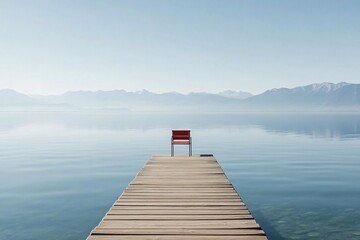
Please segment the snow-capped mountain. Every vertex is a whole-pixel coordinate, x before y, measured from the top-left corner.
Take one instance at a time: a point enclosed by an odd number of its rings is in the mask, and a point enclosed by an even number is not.
[[[309,85],[292,88],[284,88],[272,89],[258,95],[248,98],[243,101],[244,104],[268,106],[278,107],[283,106],[339,106],[343,105],[350,106],[356,106],[360,105],[360,84],[353,84],[342,82],[337,84],[331,83],[317,83]]]

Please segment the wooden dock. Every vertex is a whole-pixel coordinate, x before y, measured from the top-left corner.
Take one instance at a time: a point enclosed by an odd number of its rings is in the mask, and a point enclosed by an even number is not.
[[[266,235],[254,219],[213,156],[189,156],[154,156],[149,160],[111,208],[99,224],[89,235],[88,240],[138,240],[142,239],[151,240],[163,240],[167,239],[182,240],[192,239],[196,240],[217,239],[236,240],[267,240]]]

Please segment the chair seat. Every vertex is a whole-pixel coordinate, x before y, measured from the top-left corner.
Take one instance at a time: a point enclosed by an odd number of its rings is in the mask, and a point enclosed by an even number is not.
[[[190,143],[191,142],[187,140],[185,141],[178,141],[174,140],[176,141],[172,141],[172,144],[179,145],[189,145]]]

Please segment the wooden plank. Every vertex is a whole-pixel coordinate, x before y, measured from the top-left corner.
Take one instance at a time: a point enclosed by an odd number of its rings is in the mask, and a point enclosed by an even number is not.
[[[267,240],[266,236],[257,223],[215,159],[216,158],[195,156],[191,157],[183,156],[170,157],[166,156],[153,157],[146,164],[117,200],[96,228],[89,235],[88,240],[120,240],[124,239],[135,240],[163,240],[167,239],[180,240],[232,239],[249,240]]]
[[[122,213],[123,214],[109,214],[104,217],[104,220],[234,220],[253,219],[253,218],[250,214],[244,215],[219,214],[193,215],[184,215],[180,214],[176,215],[162,214],[158,215],[158,214],[154,215],[146,214],[138,213],[140,214],[130,214],[126,215]]]
[[[174,197],[170,198],[168,197],[164,198],[154,197],[152,198],[148,197],[144,198],[136,198],[132,197],[124,198],[126,197],[122,197],[116,201],[119,202],[172,202],[170,203],[179,202],[200,202],[209,203],[222,201],[223,202],[242,202],[241,199],[237,198],[186,198],[182,197],[180,198]]]
[[[157,195],[153,194],[151,195],[123,195],[122,194],[121,199],[128,200],[136,199],[143,200],[152,200],[150,199],[159,200],[165,200],[170,201],[175,199],[180,200],[182,199],[186,201],[190,199],[195,200],[197,201],[202,199],[205,200],[216,200],[220,201],[223,200],[228,201],[240,199],[235,196],[231,195],[228,196],[224,195],[214,195],[216,196],[208,195],[203,196],[197,195],[185,195],[187,196],[181,195]]]
[[[120,196],[123,197],[160,197],[158,198],[167,197],[179,197],[190,198],[188,197],[195,198],[197,197],[202,198],[216,198],[231,197],[236,198],[238,197],[236,193],[208,193],[202,192],[204,193],[190,192],[181,192],[183,193],[175,192],[154,192],[156,193],[148,192],[125,192]]]
[[[180,185],[187,186],[200,186],[198,185],[210,187],[213,186],[231,186],[231,184],[227,181],[214,181],[208,180],[210,181],[202,180],[204,181],[198,180],[199,181],[189,180],[176,181],[164,180],[166,181],[158,180],[152,180],[146,181],[140,180],[136,180],[131,183],[131,185],[155,185],[164,186],[162,185],[171,186],[176,186]]]
[[[169,183],[160,183],[156,184],[152,183],[144,184],[140,184],[134,183],[136,184],[131,183],[129,186],[129,187],[138,189],[150,187],[150,188],[154,188],[155,185],[156,187],[157,185],[158,189],[171,187],[175,190],[179,188],[188,188],[195,187],[208,188],[217,187],[230,188],[233,186],[229,184],[218,184],[214,183],[208,184],[206,182],[202,183],[190,183],[192,182],[186,183],[171,183],[167,182]]]
[[[138,176],[137,179],[137,181],[170,181],[174,182],[181,181],[179,176],[168,176],[150,177],[152,178],[148,177]],[[206,181],[206,182],[210,181],[229,182],[228,180],[222,177],[207,177],[201,176],[203,177],[198,176],[194,177],[194,176],[189,177],[191,176],[189,176],[185,175],[180,177],[187,178],[183,180],[192,181]]]
[[[129,235],[133,234],[142,235],[212,235],[216,236],[229,235],[264,235],[264,232],[260,229],[179,229],[147,229],[139,228],[133,229],[135,228],[125,229],[108,229],[96,228],[93,233],[96,234],[102,234],[125,235]]]
[[[116,201],[114,205],[117,206],[124,206],[122,205],[131,206],[243,206],[246,205],[242,202],[161,202],[157,201],[149,202],[134,202],[136,201],[130,202]]]
[[[168,239],[175,240],[267,240],[267,236],[258,236],[254,235],[242,236],[216,236],[210,235],[212,236],[206,235],[201,236],[191,235],[145,235],[147,236],[141,235],[122,235],[124,236],[118,235],[92,235],[88,237],[88,240],[170,240]]]
[[[171,193],[236,193],[234,189],[232,187],[226,188],[190,188],[192,187],[186,188],[168,188],[164,187],[160,188],[143,187],[135,186],[131,186],[126,189],[125,192],[132,192],[136,193],[137,192],[141,192],[145,193],[148,192],[152,193],[153,192],[157,192],[162,193],[160,192]]]
[[[170,192],[190,191],[201,192],[236,192],[233,186],[222,187],[216,186],[211,187],[207,188],[194,186],[181,187],[177,187],[175,188],[171,186],[170,187],[162,186],[143,186],[135,185],[133,186],[129,185],[126,189],[125,191],[130,190],[128,191],[145,190],[143,191],[156,190]]]
[[[172,214],[179,215],[226,215],[240,215],[249,214],[251,213],[247,210],[238,210],[230,209],[232,210],[220,209],[207,209],[199,210],[189,209],[191,210],[183,209],[169,209],[165,210],[157,209],[139,209],[141,210],[133,209],[119,209],[113,208],[107,213],[108,215],[113,214],[122,214],[127,215],[132,214],[136,215],[137,214],[141,214],[146,215],[144,214],[155,215],[155,214],[162,215],[174,215]]]
[[[259,226],[254,220],[250,219],[248,220],[178,220],[174,221],[162,220],[122,220],[106,221],[102,221],[99,225],[100,228],[190,228],[194,229],[198,228],[202,229],[207,228],[214,229],[219,228],[223,229],[232,228],[247,228],[245,229],[254,228],[259,228]]]
[[[238,197],[238,195],[234,192],[223,192],[225,193],[219,192],[208,192],[210,193],[204,192],[199,192],[195,191],[191,192],[177,192],[179,191],[158,192],[154,193],[150,192],[132,192],[127,191],[123,192],[122,197],[129,196],[129,197],[134,196],[132,197],[141,196],[145,196],[143,197],[150,196],[160,196],[158,197],[166,196],[170,196],[168,197],[175,196],[180,196],[189,197],[187,196],[194,197],[198,196],[209,197],[224,197],[229,196],[234,197]]]
[[[122,205],[118,206],[114,205],[111,209],[122,210],[151,210],[149,209],[158,210],[180,210],[185,211],[190,210],[188,211],[203,210],[242,210],[247,209],[245,205],[241,206],[130,206]]]

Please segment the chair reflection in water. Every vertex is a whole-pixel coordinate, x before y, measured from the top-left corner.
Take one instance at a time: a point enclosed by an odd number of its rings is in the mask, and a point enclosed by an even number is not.
[[[189,145],[189,156],[192,156],[192,140],[190,134],[190,130],[172,130],[171,145],[171,156],[174,156],[174,145]]]

